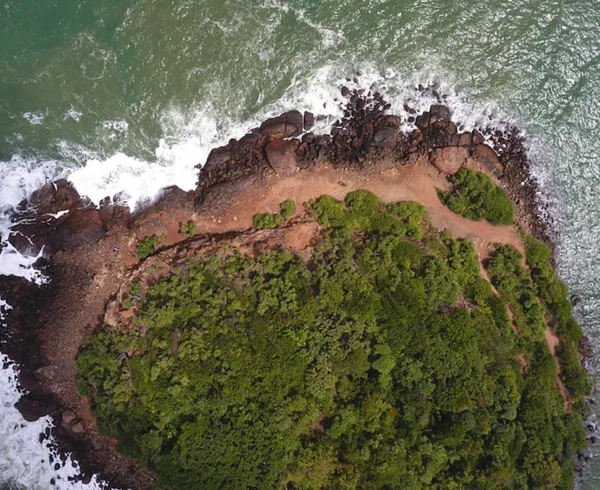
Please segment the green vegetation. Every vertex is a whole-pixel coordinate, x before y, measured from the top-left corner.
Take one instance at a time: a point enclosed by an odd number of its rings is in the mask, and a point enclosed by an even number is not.
[[[561,377],[570,393],[577,399],[591,394],[592,388],[591,380],[583,366],[578,349],[578,343],[583,337],[583,333],[579,325],[572,317],[572,306],[569,300],[567,287],[559,280],[551,264],[552,252],[547,246],[532,236],[527,236],[526,241],[526,248],[527,262],[534,280],[537,294],[545,306],[551,318],[550,325],[560,335],[561,343],[557,350],[561,365]]]
[[[256,229],[271,229],[276,227],[282,224],[282,218],[280,214],[274,213],[263,213],[253,216],[253,224]]]
[[[156,245],[160,239],[156,235],[152,235],[145,238],[138,243],[137,248],[138,257],[141,259],[145,259],[154,253]]]
[[[500,247],[488,266],[501,298],[480,275],[477,255],[471,243],[432,231],[422,207],[415,203],[381,204],[371,192],[352,192],[341,202],[324,195],[306,205],[326,230],[309,263],[282,249],[247,258],[235,250],[219,256],[190,259],[189,264],[144,290],[138,282],[128,290],[139,312],[130,326],[96,331],[78,357],[80,391],[91,398],[101,432],[119,439],[119,450],[156,472],[158,488],[181,489],[530,489],[571,488],[574,471],[573,454],[585,446],[584,422],[576,412],[566,413],[555,379],[556,366],[541,337],[538,312],[526,296],[533,286],[515,250]],[[528,367],[524,371],[515,357],[524,341],[513,333],[505,302],[519,309],[520,323],[527,345]]]
[[[196,225],[193,221],[189,220],[186,224],[181,224],[179,233],[184,237],[186,237],[191,238],[196,232]]]
[[[295,204],[293,200],[288,199],[280,203],[280,214],[284,220],[288,220],[294,215],[296,208],[295,209]]]
[[[480,220],[485,219],[495,225],[507,225],[513,223],[514,213],[512,203],[504,190],[498,187],[488,175],[466,168],[462,168],[454,175],[450,179],[454,186],[452,190],[446,193],[440,191],[439,196],[443,203],[456,213],[472,220]]]

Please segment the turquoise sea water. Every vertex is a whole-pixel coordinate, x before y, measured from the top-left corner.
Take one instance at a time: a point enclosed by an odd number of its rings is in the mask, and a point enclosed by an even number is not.
[[[375,84],[400,112],[406,97],[423,106],[428,102],[415,96],[414,85],[438,82],[458,118],[471,126],[486,123],[500,125],[502,120],[515,121],[526,133],[535,171],[556,223],[560,275],[582,300],[576,312],[593,344],[600,347],[600,205],[600,135],[600,4],[595,0],[518,0],[487,2],[471,0],[278,0],[103,0],[3,0],[0,11],[0,206],[13,204],[43,182],[59,175],[71,177],[81,191],[97,200],[125,189],[134,200],[170,183],[192,189],[196,176],[194,165],[203,162],[212,146],[242,133],[266,115],[293,107],[336,116],[338,85],[348,77],[367,87]],[[0,371],[0,483],[32,488],[52,488],[50,481],[55,474],[37,441],[40,424],[23,426],[12,408],[14,390],[8,370]],[[596,458],[580,486],[586,489],[600,488],[600,463]],[[59,479],[58,488],[73,487]],[[0,260],[0,269],[11,265]]]

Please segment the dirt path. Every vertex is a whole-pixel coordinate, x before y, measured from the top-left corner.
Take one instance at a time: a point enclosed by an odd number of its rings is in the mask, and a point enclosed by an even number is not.
[[[343,170],[320,166],[314,170],[303,171],[293,176],[282,178],[274,176],[266,187],[247,189],[238,196],[226,215],[217,217],[220,222],[215,222],[216,217],[197,219],[198,231],[208,232],[238,230],[251,226],[253,216],[259,212],[279,212],[279,203],[286,199],[294,199],[297,209],[302,210],[302,203],[324,194],[328,194],[338,199],[343,199],[347,193],[359,189],[373,191],[383,202],[414,201],[421,203],[426,209],[433,225],[440,230],[448,230],[454,237],[471,239],[475,246],[482,261],[489,256],[490,246],[496,243],[509,244],[523,252],[523,245],[519,236],[513,226],[494,226],[485,221],[474,222],[454,213],[441,203],[437,195],[436,189],[446,189],[449,185],[445,177],[429,164],[422,161],[418,161],[410,166],[382,165],[378,173],[371,168],[368,173],[354,170]]]

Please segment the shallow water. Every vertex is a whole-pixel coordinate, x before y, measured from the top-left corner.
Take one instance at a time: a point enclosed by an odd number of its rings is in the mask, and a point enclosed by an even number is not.
[[[513,0],[494,2],[461,1],[321,0],[224,0],[122,1],[64,0],[41,2],[34,0],[5,0],[0,10],[0,204],[14,204],[50,177],[69,176],[81,191],[95,200],[126,190],[132,203],[170,183],[193,189],[196,178],[195,165],[204,161],[211,147],[241,134],[265,116],[293,107],[336,116],[339,84],[356,76],[359,85],[379,88],[400,113],[405,98],[426,107],[413,88],[417,83],[439,82],[441,92],[447,93],[456,118],[470,125],[514,121],[524,129],[544,195],[557,222],[558,262],[561,275],[582,301],[576,312],[595,347],[600,343],[600,247],[596,238],[600,235],[600,170],[595,161],[600,152],[598,99],[600,95],[600,11],[596,1]],[[0,424],[0,460],[22,462],[0,465],[0,482],[16,482],[28,488],[51,488],[49,475],[38,460],[45,450],[37,441],[40,424]],[[0,373],[2,387],[0,420],[11,420],[13,388],[10,369]],[[596,459],[581,486],[586,489],[600,488],[600,464]],[[18,258],[5,252],[0,257],[1,270],[15,269]],[[15,445],[16,433],[28,443]],[[58,482],[58,488],[71,488],[70,484]]]

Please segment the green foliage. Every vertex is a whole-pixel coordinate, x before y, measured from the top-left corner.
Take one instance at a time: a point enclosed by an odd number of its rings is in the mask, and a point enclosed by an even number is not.
[[[284,220],[288,220],[294,215],[295,211],[296,210],[294,201],[290,199],[281,202],[280,205],[280,214]]]
[[[443,203],[456,213],[472,220],[480,220],[485,219],[495,225],[507,225],[513,223],[514,213],[512,203],[504,190],[498,187],[488,175],[466,168],[462,168],[454,175],[450,179],[454,186],[452,190],[446,193],[440,191],[439,196]]]
[[[137,254],[140,259],[144,259],[148,257],[154,253],[157,244],[160,238],[155,235],[153,235],[145,238],[138,243],[137,248]]]
[[[520,335],[521,347],[526,352],[531,352],[539,342],[543,339],[546,326],[544,319],[544,309],[537,298],[535,289],[528,273],[522,266],[523,256],[513,246],[498,246],[487,264],[487,268],[492,282],[508,305],[513,315],[515,325]]]
[[[552,252],[545,244],[531,236],[527,236],[525,240],[526,246],[526,258],[537,293],[547,310],[551,318],[551,326],[560,336],[561,344],[557,350],[561,365],[561,377],[572,396],[577,399],[591,394],[592,384],[589,375],[582,366],[581,357],[578,351],[578,344],[583,336],[582,330],[572,316],[572,307],[568,297],[568,291],[566,287],[559,279],[551,264]]]
[[[419,240],[423,238],[424,234],[423,226],[426,221],[426,211],[420,204],[413,202],[402,202],[385,205],[381,204],[376,196],[372,192],[360,190],[348,193],[344,201],[338,201],[328,195],[324,195],[315,200],[309,201],[308,206],[314,217],[322,226],[329,227],[342,228],[347,230],[358,229],[369,232],[390,233],[398,233],[407,235],[412,238]]]
[[[254,227],[257,229],[271,229],[281,225],[282,221],[282,215],[275,213],[262,213],[254,216],[253,221]]]
[[[195,235],[196,231],[196,224],[192,221],[191,220],[184,224],[182,223],[180,227],[179,233],[184,237],[186,237],[190,238]]]
[[[286,251],[269,252],[250,258],[237,252],[195,260],[145,290],[132,285],[138,314],[131,327],[95,333],[78,357],[80,390],[91,398],[102,432],[119,439],[119,450],[156,472],[158,488],[181,489],[335,489],[376,489],[551,488],[572,483],[572,455],[585,444],[581,418],[566,413],[555,380],[556,367],[541,338],[530,336],[530,365],[524,375],[514,357],[518,350],[504,303],[479,274],[477,256],[470,242],[423,234],[424,212],[415,204],[383,206],[370,193],[357,192],[340,202],[324,196],[308,204],[311,211],[327,228],[309,263]],[[522,280],[518,252],[506,248],[495,256],[489,273],[517,299],[527,284],[509,285]]]

